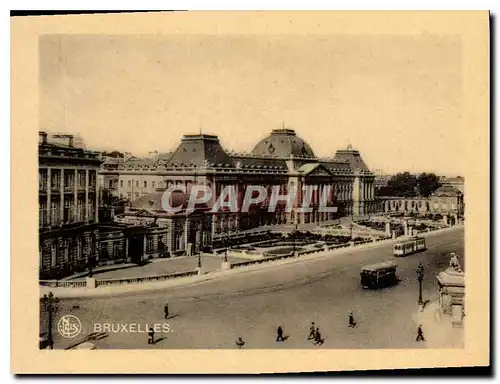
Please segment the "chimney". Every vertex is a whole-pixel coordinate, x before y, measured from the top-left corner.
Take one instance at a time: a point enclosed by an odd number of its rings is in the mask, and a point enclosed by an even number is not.
[[[47,133],[42,131],[39,131],[39,144],[47,144]]]

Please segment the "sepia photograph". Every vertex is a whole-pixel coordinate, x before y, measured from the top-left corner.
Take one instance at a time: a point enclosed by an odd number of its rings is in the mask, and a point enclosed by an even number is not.
[[[400,19],[385,13],[270,13],[266,12],[188,13],[169,12],[154,14],[49,16],[37,21],[16,20],[19,32],[31,30],[33,97],[36,108],[29,127],[21,126],[27,144],[13,141],[33,179],[24,188],[14,177],[13,188],[22,187],[30,201],[28,222],[18,213],[18,232],[31,253],[13,248],[13,272],[13,284],[21,284],[16,294],[29,301],[31,323],[39,329],[24,343],[49,361],[52,355],[62,363],[73,350],[88,350],[89,359],[113,359],[99,354],[104,349],[141,360],[146,352],[161,360],[167,354],[218,351],[241,362],[247,352],[272,353],[274,359],[300,360],[294,351],[306,350],[310,357],[331,352],[340,359],[343,353],[380,353],[378,369],[388,368],[387,359],[394,351],[466,356],[471,336],[488,364],[489,274],[489,210],[482,210],[489,197],[488,94],[475,101],[482,109],[473,109],[480,118],[470,126],[471,95],[479,93],[470,68],[480,68],[488,86],[488,13],[402,13]],[[109,24],[103,29],[102,20],[135,20],[137,27],[129,32]],[[483,50],[470,61],[472,18],[482,25],[472,35]],[[371,34],[364,25],[357,34],[349,24],[360,25],[364,19],[382,26]],[[422,23],[421,28],[405,31],[404,17]],[[24,268],[30,299],[14,269]],[[442,366],[437,362],[413,361],[416,367]],[[356,369],[375,369],[360,359]],[[171,30],[161,33],[154,28],[162,25]],[[347,369],[337,363],[327,370]],[[433,31],[428,25],[450,26]],[[197,20],[207,21],[206,29],[196,24]],[[486,339],[470,333],[484,331]],[[33,196],[38,179],[38,198]]]

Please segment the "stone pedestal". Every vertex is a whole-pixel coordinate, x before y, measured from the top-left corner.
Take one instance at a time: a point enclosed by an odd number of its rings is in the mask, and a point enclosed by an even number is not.
[[[413,227],[410,226],[408,229],[408,233],[411,238],[414,234],[413,233]]]
[[[223,261],[221,264],[221,268],[223,271],[230,270],[231,268],[231,263],[229,262]]]
[[[455,326],[462,326],[463,322],[463,315],[465,307],[465,282],[464,273],[460,270],[455,269],[451,267],[442,272],[436,277],[439,285],[439,302],[442,313],[452,317],[454,327]]]
[[[87,277],[86,280],[86,287],[88,288],[92,288],[92,289],[96,288],[96,279],[93,277]]]
[[[203,271],[203,267],[199,268],[201,267],[197,267],[196,269],[197,273],[200,277],[201,274],[202,276],[204,272]]]
[[[406,237],[408,234],[408,222],[407,220],[403,220],[404,234]]]
[[[387,236],[391,236],[391,227],[389,222],[387,222],[385,226],[385,232]]]
[[[396,240],[396,236],[397,238],[396,233],[396,232],[394,229],[392,232],[392,239],[395,240]]]
[[[448,225],[448,217],[447,215],[443,215],[443,223],[444,225]]]

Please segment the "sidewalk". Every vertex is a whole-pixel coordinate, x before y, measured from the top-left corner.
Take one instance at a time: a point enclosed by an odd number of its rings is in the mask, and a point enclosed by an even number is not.
[[[425,340],[424,344],[428,348],[464,348],[464,329],[459,327],[454,327],[452,324],[452,317],[441,313],[438,302],[435,301],[425,306],[423,311],[418,310],[413,316],[413,319],[415,323],[415,337],[418,324],[422,325],[422,329],[424,334]]]
[[[295,258],[284,259],[271,261],[264,263],[223,271],[219,270],[201,275],[157,282],[121,285],[92,288],[75,288],[53,287],[40,287],[40,297],[51,291],[59,298],[79,298],[127,294],[133,292],[139,292],[155,290],[160,290],[168,288],[195,284],[226,277],[229,277],[239,273],[255,273],[263,269],[270,268],[274,268],[281,265],[297,263],[303,263],[316,258],[330,257],[347,253],[352,253],[369,248],[383,247],[393,243],[393,239],[388,239],[382,241],[363,244],[356,247],[348,247],[335,250],[324,251]],[[456,230],[462,227],[456,226],[436,231],[437,234],[445,231]],[[428,233],[425,235],[430,235],[433,233]]]

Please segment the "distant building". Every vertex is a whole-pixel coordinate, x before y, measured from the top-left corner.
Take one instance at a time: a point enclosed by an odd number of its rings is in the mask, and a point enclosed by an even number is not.
[[[464,179],[461,175],[456,177],[442,177],[440,180],[441,185],[444,186],[449,186],[453,187],[457,189],[463,194],[464,192]]]
[[[393,175],[388,174],[384,172],[384,171],[380,169],[377,169],[372,172],[375,174],[374,184],[375,190],[376,195],[381,188],[389,186],[388,185],[389,181]]]
[[[377,199],[379,206],[379,211],[385,213],[395,212],[414,213],[419,213],[423,214],[428,213],[451,214],[462,216],[464,213],[464,196],[462,192],[456,188],[449,185],[443,185],[436,190],[430,197],[381,197]]]

